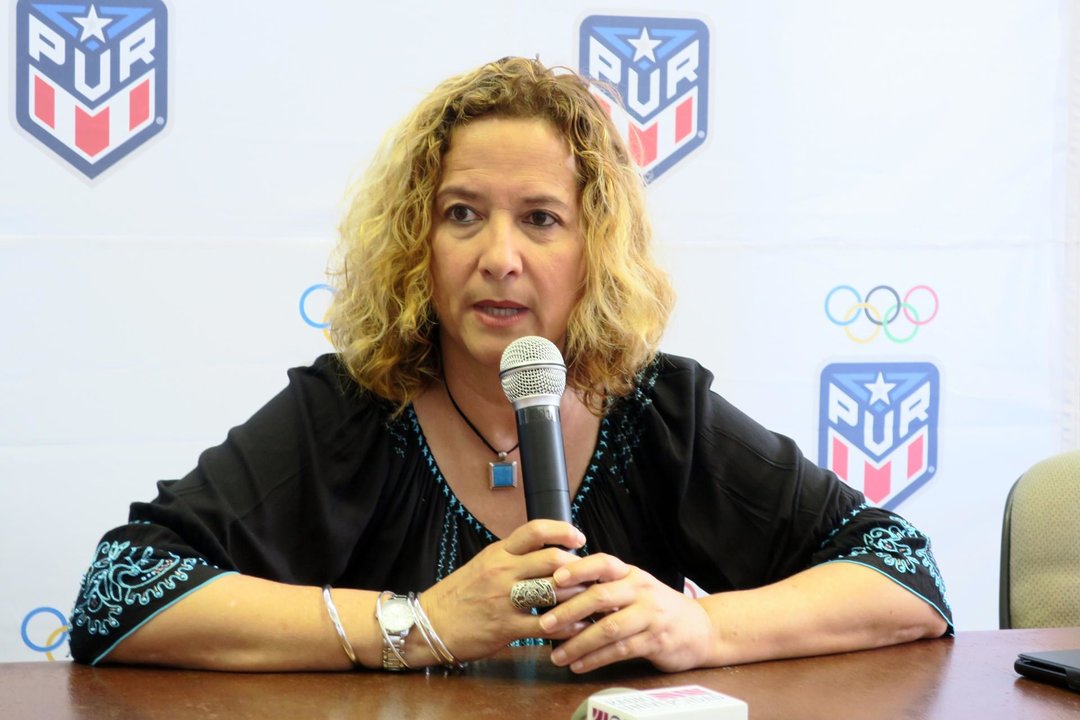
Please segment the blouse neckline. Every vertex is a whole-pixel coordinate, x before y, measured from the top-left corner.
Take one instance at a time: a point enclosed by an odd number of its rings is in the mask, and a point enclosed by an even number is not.
[[[451,505],[460,508],[459,512],[464,518],[468,525],[478,529],[490,542],[500,539],[472,514],[468,507],[460,500],[445,478],[429,446],[412,404],[408,403],[405,412],[405,418],[411,428],[420,448],[421,455],[427,459],[430,472],[439,490],[449,498]],[[571,501],[571,520],[574,525],[578,525],[577,516],[583,501],[588,495],[605,450],[609,416],[605,415],[601,420],[594,446],[594,450],[581,483]]]

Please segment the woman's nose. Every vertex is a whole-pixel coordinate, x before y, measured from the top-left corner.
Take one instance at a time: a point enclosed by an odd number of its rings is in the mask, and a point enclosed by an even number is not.
[[[519,244],[519,233],[515,223],[510,218],[493,217],[486,224],[481,233],[482,249],[479,263],[481,272],[495,279],[501,279],[521,272],[522,265]]]

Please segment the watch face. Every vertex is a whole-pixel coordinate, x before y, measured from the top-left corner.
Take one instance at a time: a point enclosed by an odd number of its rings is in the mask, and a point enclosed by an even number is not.
[[[414,624],[414,617],[411,609],[408,604],[407,600],[395,598],[385,601],[382,608],[382,618],[384,628],[390,633],[399,633],[408,629]]]

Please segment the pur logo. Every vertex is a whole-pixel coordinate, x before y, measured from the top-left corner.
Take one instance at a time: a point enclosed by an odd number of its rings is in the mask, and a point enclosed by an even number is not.
[[[614,16],[589,16],[581,24],[579,43],[580,74],[597,81],[592,90],[627,143],[630,153],[648,180],[656,179],[702,144],[707,136],[708,110],[709,33],[703,21],[694,19]]]
[[[161,0],[111,0],[84,2],[54,2],[19,0],[16,11],[16,118],[24,130],[88,178],[95,178],[165,128],[167,113],[167,11]]]
[[[821,374],[819,464],[864,494],[869,501],[886,509],[893,509],[934,476],[937,470],[940,381],[937,367],[927,362],[830,364]]]

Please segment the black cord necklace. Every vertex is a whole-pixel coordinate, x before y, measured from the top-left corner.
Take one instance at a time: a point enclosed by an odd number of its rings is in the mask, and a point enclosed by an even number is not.
[[[516,461],[507,461],[508,454],[519,448],[520,441],[507,451],[499,451],[487,440],[460,408],[450,391],[448,383],[444,381],[444,386],[452,405],[459,415],[479,439],[493,452],[497,454],[498,461],[489,463],[489,488],[493,490],[517,487]]]

